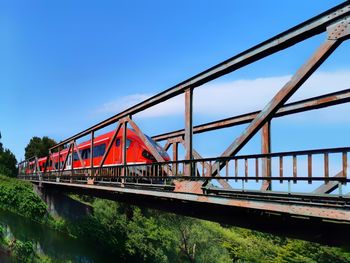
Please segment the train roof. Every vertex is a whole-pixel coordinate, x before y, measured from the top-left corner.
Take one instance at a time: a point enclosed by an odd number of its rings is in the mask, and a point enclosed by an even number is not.
[[[94,144],[98,144],[105,141],[109,140],[113,135],[115,131],[111,131],[104,134],[98,136],[94,138]],[[80,149],[87,148],[88,145],[89,147],[91,143],[91,140],[90,140],[83,142],[76,146]],[[137,136],[134,130],[128,128],[128,135],[135,136]],[[61,156],[67,153],[68,152],[68,148],[66,148],[60,151]],[[43,157],[38,159],[39,162],[46,161],[46,158],[48,157]],[[53,157],[57,157],[58,155],[58,153],[56,152],[52,154]],[[121,134],[123,129],[121,128],[118,133],[119,136]]]

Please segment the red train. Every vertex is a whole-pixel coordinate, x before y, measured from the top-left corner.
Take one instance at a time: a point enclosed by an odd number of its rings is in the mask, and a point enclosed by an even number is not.
[[[150,151],[133,129],[127,129],[127,140],[126,144],[127,150],[127,164],[143,164],[155,162],[156,160],[150,152]],[[114,132],[112,131],[94,138],[93,159],[93,165],[98,167],[112,138]],[[110,150],[104,163],[104,166],[120,164],[122,163],[122,143],[121,145],[123,131],[121,128]],[[63,149],[60,153],[60,159],[57,152],[51,155],[50,162],[46,170],[48,171],[57,170],[59,166],[61,170],[65,160],[69,149]],[[91,140],[89,140],[78,145],[79,152],[86,168],[91,166],[90,151]],[[164,151],[162,147],[149,137],[146,135],[149,140],[166,162],[170,160],[169,155]],[[81,168],[83,167],[77,153],[76,147],[73,156],[73,168]],[[38,161],[40,171],[44,171],[47,157],[39,158]],[[71,169],[71,154],[67,160],[65,169]],[[27,169],[28,172],[34,168],[34,161],[32,161]]]

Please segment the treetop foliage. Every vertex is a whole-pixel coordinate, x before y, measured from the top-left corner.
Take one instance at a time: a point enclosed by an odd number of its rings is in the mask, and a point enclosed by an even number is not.
[[[8,149],[4,148],[0,140],[0,175],[1,174],[12,177],[16,176],[17,172],[17,167],[16,169],[17,161],[15,155]],[[1,140],[1,132],[0,134],[0,138]]]
[[[27,146],[25,148],[25,159],[32,158],[30,157],[37,156],[38,158],[47,156],[50,148],[57,144],[55,140],[45,136],[41,138],[36,136],[34,136],[29,142]]]
[[[3,153],[4,148],[3,150],[3,144],[2,144],[0,140],[0,154],[2,151]],[[0,133],[0,139],[1,141],[2,136],[1,138],[1,131]]]

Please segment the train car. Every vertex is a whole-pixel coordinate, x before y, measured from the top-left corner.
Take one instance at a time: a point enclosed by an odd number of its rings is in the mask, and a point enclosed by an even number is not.
[[[127,129],[127,138],[126,142],[127,154],[127,164],[147,164],[156,162],[156,160],[150,151],[133,129]],[[113,136],[114,132],[112,131],[94,138],[93,157],[93,166],[98,167],[102,159]],[[115,140],[104,162],[104,166],[108,166],[122,164],[122,138],[123,130],[121,129],[117,135]],[[60,151],[60,157],[57,152],[52,154],[47,166],[46,171],[58,170],[58,168],[62,169],[68,152],[67,148]],[[78,144],[77,147],[85,167],[91,167],[91,140]],[[165,161],[169,161],[170,158],[166,151],[152,139],[146,135],[155,148]],[[81,168],[83,167],[75,147],[73,157],[73,168]],[[48,158],[45,157],[38,159],[39,171],[45,171],[45,167],[47,159]],[[71,153],[70,152],[66,164],[65,169],[71,169],[72,165]]]

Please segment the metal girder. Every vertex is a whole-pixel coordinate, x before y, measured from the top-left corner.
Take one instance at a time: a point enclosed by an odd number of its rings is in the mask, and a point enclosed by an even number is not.
[[[122,148],[122,162],[123,166],[122,171],[122,175],[125,176],[127,175],[126,164],[127,166],[127,148],[126,144],[127,142],[127,128],[128,120],[132,121],[131,120],[130,118],[122,122],[122,129],[123,133],[121,142]],[[122,181],[124,184],[124,179]]]
[[[192,149],[193,158],[196,159],[203,159],[203,157],[194,149]],[[209,169],[209,164],[207,162],[203,162],[204,165],[207,171],[209,171],[210,167]],[[180,141],[184,148],[186,147],[185,142],[183,139],[182,141]]]
[[[350,89],[346,89],[341,91],[330,93],[321,96],[313,97],[308,99],[302,100],[295,102],[286,104],[277,111],[273,118],[275,118],[297,113],[318,109],[350,102]],[[218,129],[220,129],[234,126],[249,123],[258,115],[260,111],[256,111],[242,115],[232,117],[212,122],[199,125],[193,127],[193,134],[197,134]],[[152,137],[155,141],[159,141],[166,140],[180,136],[183,136],[185,131],[184,130],[179,130],[154,136]]]
[[[35,171],[38,173],[40,171],[40,167],[38,161],[38,157],[35,157]]]
[[[189,88],[194,88],[210,81],[261,59],[267,56],[289,47],[299,42],[326,31],[327,27],[342,18],[350,14],[350,3],[347,1],[290,29],[267,40],[245,51],[222,62],[184,81],[152,97],[129,108],[124,111],[77,134],[59,143],[50,149],[52,149],[88,134],[94,130],[101,129],[119,120],[120,118],[135,114],[148,108],[180,94]]]
[[[170,147],[172,143],[168,142],[167,142],[163,148],[165,152],[166,151],[167,151]]]
[[[113,192],[113,198],[120,195],[115,193],[131,194],[135,196],[140,196],[145,199],[148,196],[152,196],[156,197],[158,201],[166,199],[172,200],[172,205],[174,200],[179,200],[183,203],[194,202],[198,205],[202,203],[216,204],[219,205],[217,212],[220,213],[220,207],[230,206],[240,208],[253,209],[257,211],[269,213],[280,213],[293,216],[304,216],[310,218],[315,218],[327,220],[333,220],[340,223],[343,222],[350,222],[350,210],[345,207],[329,207],[326,202],[323,202],[318,205],[310,205],[310,203],[298,204],[300,203],[294,203],[287,200],[284,202],[272,202],[269,200],[239,199],[228,196],[221,196],[197,194],[191,194],[180,192],[158,191],[147,189],[143,189],[123,187],[114,187],[95,185],[87,185],[74,183],[70,183],[30,180],[33,182],[41,182],[48,185],[59,185],[73,190],[82,189],[95,190],[91,192],[106,191]],[[210,213],[214,213],[210,209],[206,209]]]
[[[277,111],[298,89],[309,77],[329,56],[339,45],[342,41],[327,39],[316,51],[312,57],[301,67],[291,79],[274,97],[267,105],[254,119],[251,123],[245,130],[222,154],[222,156],[231,156],[236,154],[255,134]]]
[[[335,181],[330,181],[330,182],[323,184],[313,191],[313,193],[318,194],[328,194],[330,193],[337,188],[338,188],[339,184],[339,182]],[[342,177],[343,175],[343,171],[341,171],[334,176],[335,177]]]
[[[57,168],[58,166],[58,171],[60,171],[60,165],[61,151],[61,147],[58,147],[58,161]]]
[[[71,148],[72,152],[71,155],[71,175],[75,174],[74,173],[74,148],[75,140],[73,140],[71,144]]]
[[[47,168],[50,158],[51,153],[49,151],[49,154],[46,158],[45,162],[44,173],[46,173]]]
[[[119,121],[117,128],[115,130],[111,139],[103,156],[100,163],[99,167],[102,167],[107,157],[114,142],[119,132],[122,125],[121,121],[120,123]]]
[[[331,25],[327,28],[328,35],[328,39],[331,40],[338,40],[342,39],[343,40],[349,38],[350,30],[350,17],[345,17],[347,18],[342,19],[342,21],[335,23]]]
[[[225,189],[232,189],[231,185],[224,179],[217,179],[218,183]],[[192,149],[193,157],[195,159],[203,159],[203,157],[194,149]],[[203,164],[205,167],[207,172],[207,176],[211,176],[209,174],[211,170],[210,164],[207,163],[209,162],[203,162]],[[185,148],[185,142],[181,137],[181,140],[179,141]],[[177,152],[177,149],[176,150]]]
[[[172,142],[173,148],[173,161],[177,161],[178,159],[178,142],[174,142],[173,144]],[[174,163],[173,166],[172,165],[174,175],[177,175],[178,171],[178,163]]]
[[[71,143],[67,152],[67,154],[62,167],[62,171],[64,171],[66,166],[67,161],[72,147],[72,143]]]
[[[271,153],[271,125],[270,121],[266,123],[265,124],[261,130],[262,152],[263,154],[267,154]],[[271,159],[269,158],[263,158],[262,161],[262,177],[271,177]],[[261,189],[261,191],[271,190],[271,182],[267,180],[264,180]]]
[[[54,171],[56,169],[55,164],[55,162],[53,158],[52,157],[52,153],[50,149],[49,152],[49,153],[46,160],[45,164],[45,168],[44,173],[45,173],[49,164],[50,164],[50,159],[51,161],[51,167]]]
[[[157,161],[158,162],[165,162],[164,158],[160,155],[158,151],[145,135],[136,124],[135,122],[128,117],[126,117],[128,123],[131,125],[135,132],[147,147],[151,153]],[[170,167],[168,165],[164,165],[167,166],[166,173],[171,176],[172,174]]]
[[[90,176],[93,176],[93,170],[94,164],[93,160],[94,150],[94,131],[91,131],[90,137],[91,135],[90,151],[90,168],[91,168],[90,172]]]
[[[348,33],[343,33],[335,39],[331,36],[333,32],[338,30],[338,26],[332,25],[330,28],[334,30],[327,29],[329,37],[321,45],[312,56],[296,73],[291,79],[274,97],[260,113],[255,118],[240,136],[223,152],[221,156],[234,156],[256,133],[266,122],[270,120],[277,111],[298,89],[311,75],[333,52],[349,34],[348,30],[344,30]],[[226,164],[220,163],[217,168],[212,172],[214,177],[224,165]],[[344,23],[344,21],[336,23],[336,25]]]
[[[80,162],[83,168],[85,168],[85,164],[82,158],[76,142],[75,140],[74,142],[74,148],[75,148]]]
[[[193,158],[193,90],[194,89],[190,88],[185,91],[185,128],[184,145],[186,153],[185,154],[185,159],[188,160],[192,160]],[[190,176],[194,175],[193,174],[193,170],[192,163],[190,163],[185,165],[185,175]]]

